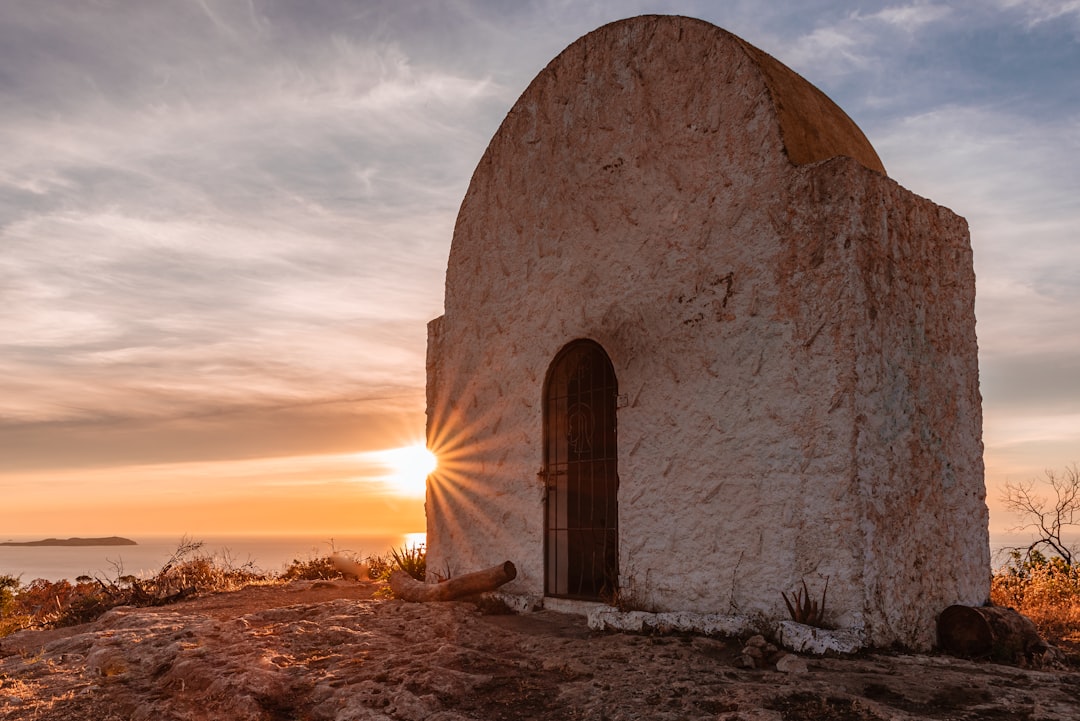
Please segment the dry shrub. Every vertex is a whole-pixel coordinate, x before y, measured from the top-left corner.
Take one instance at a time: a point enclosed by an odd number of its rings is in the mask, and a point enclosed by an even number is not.
[[[152,579],[158,595],[166,595],[186,589],[194,589],[198,591],[230,591],[239,589],[249,585],[264,583],[270,581],[265,574],[249,563],[238,566],[234,565],[228,557],[198,556],[173,567]]]
[[[154,575],[148,578],[125,574],[122,566],[116,564],[114,577],[79,577],[74,584],[66,580],[54,582],[39,578],[23,586],[16,577],[0,576],[0,637],[24,628],[46,628],[67,626],[92,621],[110,609],[119,606],[155,606],[167,604],[198,593],[236,590],[246,585],[281,583],[278,577],[261,573],[250,562],[237,566],[227,554],[209,555],[201,552],[202,543],[188,540],[185,536],[167,563]]]
[[[371,579],[378,580],[388,580],[390,574],[396,568],[395,563],[390,555],[385,555],[381,556],[373,555],[366,560],[369,567],[369,575]]]
[[[83,579],[73,584],[66,580],[53,582],[42,579],[36,579],[28,584],[11,586],[9,598],[0,611],[0,637],[25,628],[39,628],[67,626],[92,620],[117,604],[109,599],[98,583]]]
[[[294,559],[280,574],[281,579],[286,581],[301,580],[330,580],[343,578],[343,574],[334,565],[328,555],[316,558],[310,558],[306,560]]]
[[[1043,638],[1054,645],[1080,646],[1080,567],[1076,564],[1070,564],[1060,557],[1048,557],[1035,550],[1026,556],[1013,550],[1011,560],[994,574],[991,587],[991,601],[996,605],[1010,607],[1032,619]]]
[[[314,556],[305,560],[295,559],[277,576],[283,581],[304,580],[330,580],[356,577],[334,562],[334,558],[330,556]],[[333,555],[359,568],[367,567],[367,575],[362,580],[386,580],[394,567],[394,559],[389,555],[369,555],[365,557],[359,553],[348,551],[334,551]]]
[[[208,554],[203,551],[203,543],[184,537],[168,561],[154,575],[144,578],[124,573],[123,567],[117,564],[111,577],[79,577],[74,584],[66,580],[55,582],[39,579],[23,585],[17,577],[0,575],[0,638],[23,628],[44,628],[66,626],[92,621],[110,609],[119,606],[156,606],[168,604],[197,594],[237,590],[249,585],[274,585],[302,579],[311,580],[343,578],[328,556],[313,558],[306,561],[295,560],[280,573],[267,573],[256,568],[252,562],[236,564],[227,552]],[[426,554],[421,546],[394,552],[384,557],[372,556],[367,559],[370,577],[376,579],[387,577],[396,564],[411,573],[422,573]]]

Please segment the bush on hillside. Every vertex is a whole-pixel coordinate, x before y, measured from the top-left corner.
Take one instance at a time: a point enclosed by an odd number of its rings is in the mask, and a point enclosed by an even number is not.
[[[80,576],[74,583],[67,580],[53,581],[38,579],[24,585],[8,575],[0,578],[0,637],[24,628],[60,627],[92,621],[110,609],[119,606],[156,606],[171,603],[196,593],[235,590],[246,585],[273,581],[249,563],[237,565],[226,555],[209,555],[202,552],[203,543],[190,540],[184,537],[171,557],[156,574],[148,578],[125,574],[122,565],[115,565],[113,577]]]
[[[79,577],[74,583],[64,580],[55,582],[39,579],[23,585],[17,577],[0,575],[0,637],[25,628],[53,628],[89,622],[116,606],[156,606],[168,604],[197,594],[237,590],[248,585],[285,583],[295,580],[323,580],[344,578],[327,555],[303,561],[296,559],[280,573],[263,573],[250,562],[238,565],[226,554],[211,555],[202,551],[203,543],[184,537],[172,556],[157,573],[147,578],[126,574],[121,566],[116,566],[113,577]],[[426,554],[422,546],[392,551],[387,557],[372,556],[363,561],[369,568],[369,578],[385,580],[396,566],[423,579]]]
[[[1080,567],[1075,563],[1071,564],[1059,556],[1047,556],[1035,549],[1025,553],[1014,549],[1008,562],[993,575],[991,589],[991,601],[996,605],[1012,608],[1032,619],[1044,640],[1055,645],[1080,648]]]

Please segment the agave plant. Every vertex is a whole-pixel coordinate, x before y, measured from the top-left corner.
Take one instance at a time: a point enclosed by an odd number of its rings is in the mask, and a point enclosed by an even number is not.
[[[414,546],[391,550],[391,555],[398,568],[407,573],[416,580],[424,581],[426,577],[426,548],[422,543]]]
[[[820,603],[811,599],[805,580],[802,581],[802,589],[794,592],[790,600],[785,592],[781,593],[792,620],[802,624],[822,628],[824,623],[825,601],[828,584],[828,577],[822,593]]]

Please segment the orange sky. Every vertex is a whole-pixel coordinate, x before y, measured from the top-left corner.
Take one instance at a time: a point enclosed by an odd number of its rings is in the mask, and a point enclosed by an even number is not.
[[[6,537],[25,536],[180,534],[200,535],[294,533],[351,535],[418,532],[425,529],[422,494],[417,493],[416,478],[402,480],[395,463],[381,452],[423,443],[422,397],[386,401],[376,400],[233,412],[192,418],[116,422],[112,424],[55,424],[45,428],[32,426],[0,434],[0,453],[9,464],[0,474],[0,487],[7,492],[1,533]],[[49,443],[55,444],[53,453],[41,452]]]
[[[66,471],[41,471],[7,475],[7,480],[29,489],[21,494],[14,514],[5,520],[4,536],[68,536],[188,534],[197,537],[225,535],[299,534],[344,535],[424,532],[423,499],[396,483],[390,467],[358,454],[328,454],[261,459],[124,466]]]

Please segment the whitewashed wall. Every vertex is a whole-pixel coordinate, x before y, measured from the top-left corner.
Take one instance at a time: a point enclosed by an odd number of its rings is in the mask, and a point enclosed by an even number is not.
[[[428,441],[442,456],[427,497],[429,568],[434,574],[461,573],[512,559],[520,573],[508,591],[543,593],[542,391],[545,374],[557,351],[574,338],[591,338],[606,348],[628,404],[619,410],[620,591],[643,608],[787,616],[780,593],[806,583],[817,592],[829,581],[828,620],[839,626],[865,628],[872,643],[932,646],[934,618],[946,605],[986,600],[989,570],[971,252],[964,219],[907,191],[874,169],[881,165],[855,126],[806,83],[719,28],[687,18],[643,17],[606,26],[573,44],[543,71],[515,104],[480,162],[458,216],[447,274],[445,315],[429,324]]]

